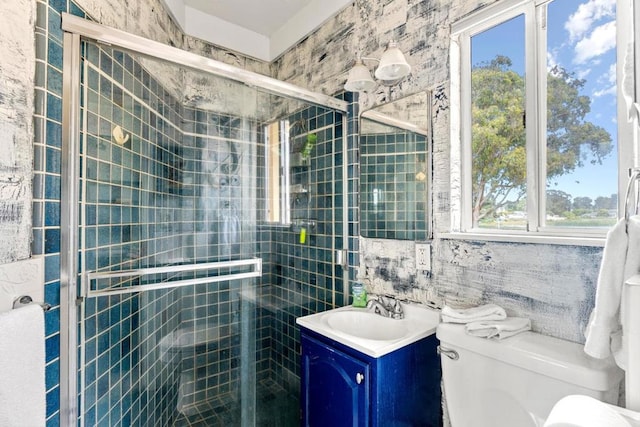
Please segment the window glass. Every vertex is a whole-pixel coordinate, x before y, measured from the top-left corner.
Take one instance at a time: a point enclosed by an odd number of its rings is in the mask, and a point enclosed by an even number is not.
[[[267,136],[266,164],[267,199],[267,216],[266,220],[269,222],[279,222],[281,218],[280,205],[280,170],[281,172],[280,159],[281,155],[280,151],[279,122],[274,122],[265,127]]]
[[[525,131],[525,37],[524,16],[521,15],[476,35],[471,38],[471,72],[472,194],[472,226],[476,228],[526,229],[527,157]]]
[[[545,226],[556,227],[600,227],[613,225],[617,218],[617,136],[616,113],[616,31],[615,0],[596,1],[574,0],[553,1],[548,5],[546,30],[547,38],[546,67],[547,72],[546,163],[547,178]]]
[[[265,134],[265,166],[266,198],[266,221],[274,223],[287,224],[290,222],[290,210],[288,201],[289,195],[289,177],[288,173],[289,155],[289,141],[287,137],[289,133],[289,122],[285,119],[284,121],[274,122],[265,126],[264,130]]]

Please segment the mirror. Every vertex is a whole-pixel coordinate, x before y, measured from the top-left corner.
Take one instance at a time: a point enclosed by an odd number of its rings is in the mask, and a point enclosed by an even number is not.
[[[428,198],[431,177],[430,144],[431,139],[430,114],[430,92],[422,92],[377,107],[362,113],[360,119],[360,233],[363,237],[408,240],[427,240],[430,236],[428,213]]]

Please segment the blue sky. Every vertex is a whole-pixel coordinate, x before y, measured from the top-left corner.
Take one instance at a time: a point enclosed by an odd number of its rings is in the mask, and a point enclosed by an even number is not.
[[[547,23],[547,68],[558,65],[586,81],[581,94],[591,97],[591,111],[585,119],[606,129],[610,133],[615,145],[617,139],[615,81],[615,62],[616,58],[615,45],[615,0],[556,0],[549,5]],[[575,197],[586,196],[594,199],[598,196],[609,196],[617,191],[617,153],[615,148],[601,165],[591,165],[587,159],[583,168],[578,169],[571,175],[555,179],[550,184],[550,188],[567,192]],[[473,37],[473,64],[490,60],[499,54],[511,57],[514,69],[522,74],[524,69],[524,21],[522,17],[516,17],[512,21]]]

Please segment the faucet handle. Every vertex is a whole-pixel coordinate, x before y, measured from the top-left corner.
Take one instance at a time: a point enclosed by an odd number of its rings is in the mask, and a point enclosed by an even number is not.
[[[389,295],[380,295],[378,299],[385,307],[391,310],[397,301],[393,296]]]
[[[393,317],[397,319],[401,319],[404,318],[404,312],[401,304],[399,300],[395,299],[395,303],[393,307]]]

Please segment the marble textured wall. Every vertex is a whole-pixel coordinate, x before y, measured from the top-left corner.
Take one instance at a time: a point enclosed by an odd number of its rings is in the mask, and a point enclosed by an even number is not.
[[[30,253],[31,229],[31,201],[33,150],[32,146],[33,134],[32,118],[34,106],[33,94],[34,90],[35,52],[34,40],[35,2],[31,0],[17,0],[4,5],[0,28],[0,53],[3,59],[0,63],[0,150],[3,154],[0,158],[0,233],[2,237],[0,245],[0,264],[27,258]]]

